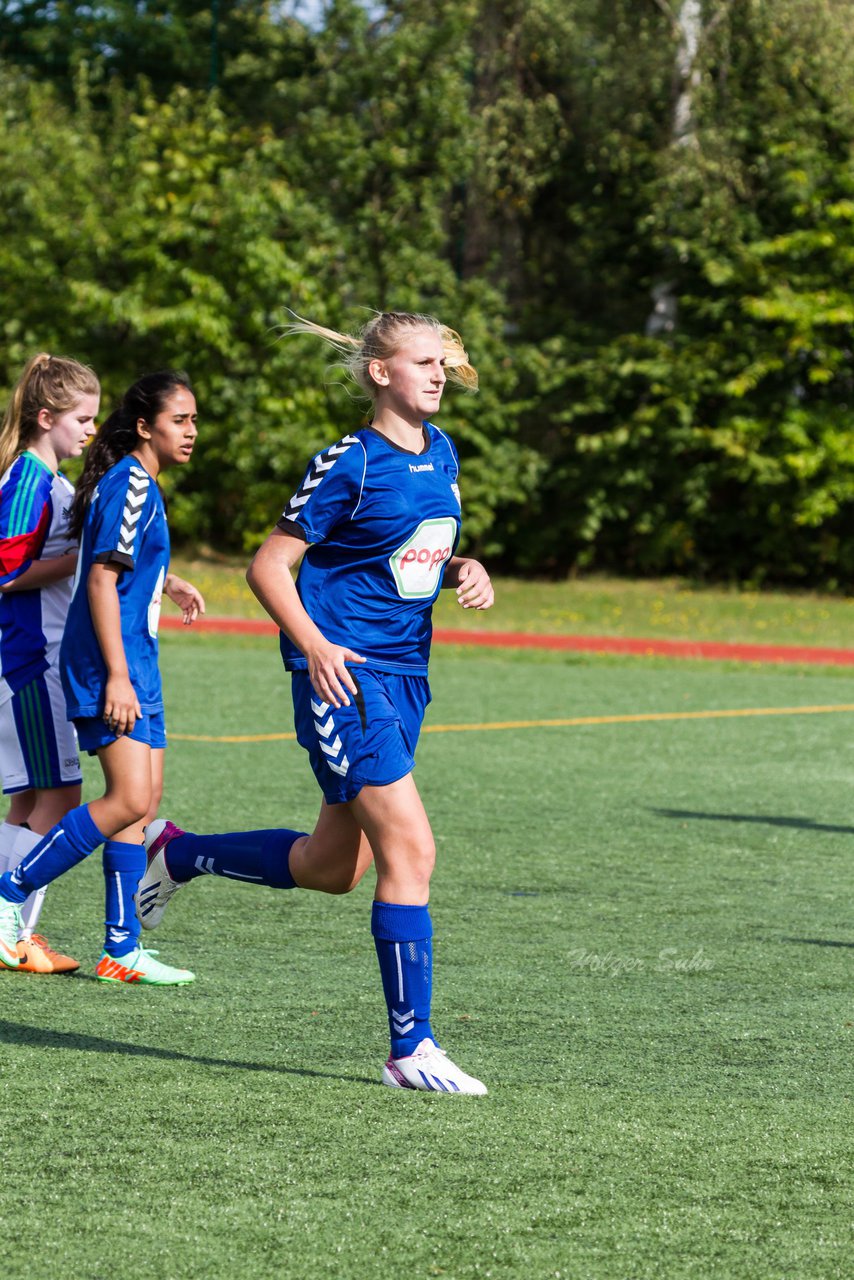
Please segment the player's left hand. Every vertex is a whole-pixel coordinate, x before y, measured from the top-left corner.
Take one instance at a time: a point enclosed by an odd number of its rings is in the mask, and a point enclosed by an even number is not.
[[[194,585],[171,573],[166,576],[164,584],[164,593],[181,609],[184,625],[191,625],[198,616],[205,614],[205,601],[199,590]]]
[[[488,609],[494,602],[494,592],[489,575],[483,565],[472,559],[463,559],[458,569],[456,594],[459,602],[463,608]]]

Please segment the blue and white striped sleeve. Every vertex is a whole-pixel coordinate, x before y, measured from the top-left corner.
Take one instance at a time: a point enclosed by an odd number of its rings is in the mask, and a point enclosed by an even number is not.
[[[287,504],[276,526],[283,531],[311,543],[324,542],[336,524],[351,517],[359,503],[364,482],[366,461],[364,449],[357,436],[348,435],[313,458],[299,487]]]
[[[99,485],[91,510],[93,560],[100,563],[116,563],[127,569],[133,569],[137,556],[143,517],[152,480],[142,467],[131,465],[128,470],[114,475],[109,473]]]

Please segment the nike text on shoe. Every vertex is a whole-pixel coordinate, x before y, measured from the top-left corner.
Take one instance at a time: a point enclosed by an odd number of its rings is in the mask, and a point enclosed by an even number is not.
[[[33,934],[29,939],[19,940],[17,944],[19,959],[19,972],[46,974],[70,973],[80,968],[79,961],[61,953],[52,948],[43,935]]]
[[[482,1082],[466,1074],[449,1059],[443,1050],[425,1037],[411,1056],[395,1059],[390,1057],[383,1068],[382,1083],[393,1088],[410,1089],[453,1094],[486,1095],[488,1090]]]
[[[160,819],[148,824],[145,833],[145,844],[147,860],[147,868],[140,882],[135,896],[137,916],[143,928],[154,929],[159,925],[169,901],[173,895],[185,883],[173,880],[167,869],[164,854],[169,841],[186,833],[168,820]]]
[[[20,910],[18,906],[4,898],[0,898],[0,964],[9,969],[17,969],[20,963],[20,959],[17,948],[18,933],[21,926]]]
[[[96,978],[103,982],[136,984],[143,985],[184,985],[194,981],[195,975],[187,970],[169,966],[156,959],[156,952],[140,948],[117,959],[104,952],[101,957],[95,970]]]

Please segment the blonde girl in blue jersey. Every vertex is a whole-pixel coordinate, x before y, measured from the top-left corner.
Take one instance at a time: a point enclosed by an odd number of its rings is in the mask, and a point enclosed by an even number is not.
[[[77,545],[68,526],[73,487],[59,470],[61,462],[80,455],[94,432],[101,390],[95,372],[78,361],[41,352],[30,359],[15,387],[0,429],[0,769],[11,806],[0,828],[0,873],[12,869],[62,816],[81,802],[81,776],[76,736],[67,716],[57,661],[77,562]],[[0,944],[4,962],[17,959],[17,971],[46,974],[72,972],[79,962],[53,949],[42,934],[35,932],[44,900],[44,889],[32,894],[22,906],[16,947],[10,938]]]
[[[166,742],[157,649],[157,626],[163,592],[179,605],[188,624],[205,608],[198,590],[169,572],[169,538],[164,506],[156,480],[167,468],[189,462],[197,434],[195,397],[184,375],[167,371],[142,377],[127,392],[90,447],[72,507],[70,531],[81,538],[77,576],[60,653],[61,677],[68,713],[75,725],[81,748],[98,757],[107,787],[104,796],[65,814],[12,871],[0,876],[0,944],[6,947],[2,963],[16,967],[8,948],[20,921],[20,906],[29,894],[44,887],[102,845],[106,900],[105,946],[94,973],[103,982],[154,985],[179,985],[193,981],[193,973],[166,965],[141,946],[133,899],[145,864],[143,828],[155,815],[162,791],[163,757]]]
[[[416,742],[430,694],[427,679],[432,604],[441,586],[454,588],[463,608],[487,609],[494,603],[489,575],[477,561],[456,554],[461,522],[457,455],[452,441],[433,424],[448,377],[473,390],[478,380],[458,336],[429,316],[382,312],[354,337],[300,321],[289,332],[319,337],[331,345],[373,404],[373,421],[317,454],[278,524],[257,553],[247,575],[253,590],[281,630],[284,665],[291,671],[297,736],[307,752],[324,797],[317,825],[310,835],[284,829],[198,837],[160,820],[146,834],[149,863],[137,900],[143,927],[155,927],[175,889],[198,874],[211,873],[282,888],[296,887],[340,894],[354,888],[373,861],[378,875],[371,922],[387,1009],[391,1048],[381,1079],[389,1087],[452,1093],[485,1094],[487,1087],[455,1065],[438,1046],[431,1027],[432,925],[427,902],[436,853],[432,831],[412,774]],[[290,570],[300,565],[296,585]]]

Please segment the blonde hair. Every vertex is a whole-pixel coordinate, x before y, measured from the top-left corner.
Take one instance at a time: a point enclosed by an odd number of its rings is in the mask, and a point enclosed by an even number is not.
[[[285,335],[310,334],[321,338],[336,351],[345,370],[372,401],[376,398],[378,387],[368,371],[372,360],[386,360],[393,356],[417,329],[427,329],[436,333],[442,343],[446,372],[449,379],[468,390],[477,391],[479,375],[471,364],[460,335],[431,316],[401,312],[377,312],[356,335],[341,333],[296,316],[294,321],[282,327]]]
[[[98,378],[92,369],[71,358],[59,357],[41,352],[31,358],[25,367],[14,389],[0,428],[0,475],[4,474],[16,456],[24,450],[37,433],[39,411],[45,408],[52,414],[65,413],[74,407],[84,395],[97,395],[100,391]]]

